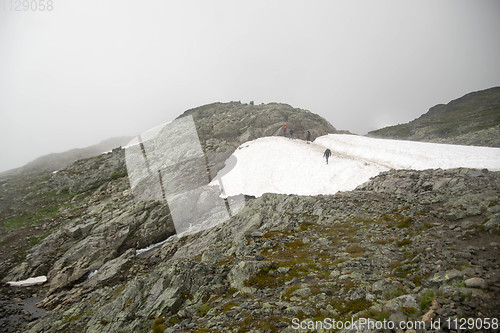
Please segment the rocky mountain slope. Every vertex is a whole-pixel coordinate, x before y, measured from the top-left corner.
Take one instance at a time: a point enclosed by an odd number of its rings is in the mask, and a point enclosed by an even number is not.
[[[61,332],[178,331],[291,331],[292,318],[320,320],[324,318],[349,319],[353,316],[402,321],[413,319],[468,317],[492,317],[498,314],[500,290],[498,254],[500,237],[499,173],[469,169],[393,171],[382,174],[355,190],[330,196],[305,197],[270,194],[249,201],[243,211],[224,224],[188,237],[170,239],[160,247],[137,255],[133,247],[119,249],[132,225],[127,225],[127,216],[135,216],[135,224],[153,224],[162,215],[160,206],[121,205],[129,195],[124,178],[113,180],[80,201],[81,219],[68,223],[44,245],[35,246],[28,254],[27,261],[41,268],[48,260],[56,260],[49,270],[49,285],[33,292],[45,299],[38,304],[49,312],[31,324],[31,332],[57,331]],[[67,249],[64,256],[57,258],[55,249]],[[3,289],[6,295],[12,295],[13,291]],[[99,268],[95,275],[88,273]]]
[[[406,124],[395,125],[370,132],[369,136],[376,137],[445,143],[496,147],[500,147],[500,86],[471,93],[445,104],[440,104],[430,108],[428,112],[416,119]]]
[[[352,316],[394,320],[497,316],[500,292],[498,253],[500,239],[500,173],[471,169],[409,171],[405,170],[385,172],[354,190],[333,195],[306,196],[266,194],[256,199],[247,197],[245,207],[223,224],[193,235],[176,237],[168,204],[162,201],[136,202],[132,196],[122,149],[118,148],[109,153],[78,161],[55,174],[41,175],[20,181],[18,177],[3,179],[0,188],[2,200],[11,200],[10,190],[20,199],[1,206],[0,278],[4,281],[18,280],[40,275],[48,276],[47,284],[25,288],[0,287],[0,330],[8,332],[155,332],[292,331],[292,319],[348,319]],[[228,155],[242,143],[260,136],[278,135],[285,118],[300,138],[308,128],[315,137],[336,130],[325,120],[307,111],[280,104],[254,106],[237,103],[217,103],[187,111],[195,121],[202,147],[214,171],[221,170]],[[142,252],[138,250],[165,239],[163,244]]]
[[[47,275],[53,283],[49,293],[70,289],[96,269],[130,249],[139,249],[166,238],[175,233],[167,204],[159,202],[134,203],[128,182],[123,149],[118,148],[108,153],[80,160],[54,174],[43,168],[31,173],[9,172],[0,177],[0,227],[2,232],[0,242],[0,276],[4,281],[21,279],[40,274]],[[335,132],[335,128],[322,118],[305,110],[295,109],[288,105],[276,103],[256,106],[234,103],[217,103],[186,111],[195,121],[202,147],[214,173],[223,168],[225,160],[239,145],[247,140],[269,135],[280,135],[281,126],[285,121],[296,130],[296,136],[305,134],[307,128],[315,136]]]

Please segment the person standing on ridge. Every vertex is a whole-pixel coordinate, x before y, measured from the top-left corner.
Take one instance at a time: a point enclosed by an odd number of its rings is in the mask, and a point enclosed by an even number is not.
[[[283,128],[283,134],[286,138],[286,130],[287,126],[286,123],[285,123],[282,128]]]
[[[311,134],[309,130],[308,129],[306,139],[308,145],[310,143],[311,139]]]
[[[289,139],[293,139],[293,129],[290,129],[290,135]]]
[[[328,164],[328,159],[331,155],[331,153],[330,149],[327,148],[324,153],[323,157],[327,158],[326,159],[326,164]]]

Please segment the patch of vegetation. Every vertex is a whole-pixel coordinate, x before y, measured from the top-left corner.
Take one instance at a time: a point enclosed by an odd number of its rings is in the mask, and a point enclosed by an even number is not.
[[[234,301],[230,301],[226,303],[221,307],[221,310],[224,312],[230,311],[229,310],[232,308],[239,305],[241,303],[238,303]]]
[[[426,221],[424,221],[423,224],[422,228],[423,230],[427,230],[433,227],[434,226],[430,223]]]
[[[302,240],[299,239],[289,242],[286,243],[285,246],[287,250],[300,249],[304,248],[306,244],[303,243]]]
[[[354,314],[368,309],[373,303],[365,299],[361,299],[348,301],[348,300],[333,299],[329,302],[332,306],[339,314],[339,319],[345,320],[349,318]]]
[[[358,228],[354,227],[351,222],[345,221],[341,221],[343,222],[336,222],[330,225],[330,230],[327,231],[322,233],[325,237],[330,236],[336,237],[337,238],[340,236],[345,236],[348,238],[350,238],[356,235],[358,231]]]
[[[265,239],[274,238],[280,235],[281,233],[277,231],[271,231],[267,232],[261,237]]]
[[[351,245],[346,248],[346,252],[348,252],[353,257],[358,257],[363,255],[364,253],[364,248],[358,245]]]
[[[404,238],[404,239],[396,241],[396,245],[399,247],[400,247],[411,244],[412,243],[411,239],[407,238]]]
[[[390,227],[396,227],[401,229],[404,228],[408,228],[412,225],[413,219],[414,218],[410,217],[404,215],[400,213],[394,213],[392,214],[382,213],[378,221],[380,223],[385,224]]]
[[[174,314],[170,317],[169,318],[167,321],[167,323],[170,325],[168,326],[172,326],[180,323],[181,321],[178,316]]]
[[[83,310],[82,312],[76,315],[70,314],[66,316],[65,316],[63,320],[66,322],[71,322],[79,320],[84,314]]]
[[[217,264],[218,265],[223,266],[221,265],[225,265],[231,262],[235,257],[235,255],[233,254],[224,259],[218,261]]]
[[[29,246],[32,247],[37,244],[41,242],[44,239],[51,234],[51,231],[47,231],[43,233],[43,234],[31,237],[28,242]]]
[[[152,326],[152,332],[155,333],[163,333],[167,328],[167,327],[165,323],[165,318],[162,316],[160,316],[153,321]]]
[[[201,305],[198,310],[199,314],[200,317],[204,317],[208,312],[211,308],[211,304],[207,303],[205,303]]]
[[[113,300],[116,299],[121,292],[125,289],[125,285],[122,285],[120,286],[114,290],[113,295],[112,293],[112,298]]]
[[[26,214],[21,216],[16,216],[5,219],[2,223],[2,228],[7,231],[19,229],[24,227],[31,226],[37,224],[42,220],[46,219],[53,218],[57,215],[58,211],[58,207],[53,206],[49,206],[40,209],[30,214]]]
[[[392,242],[393,240],[391,242],[391,239],[378,239],[380,240],[376,240],[375,243],[382,245],[386,245]]]
[[[300,226],[300,230],[303,231],[305,231],[311,228],[314,224],[309,222],[303,222]]]
[[[276,281],[276,277],[272,276],[269,274],[270,270],[275,269],[278,267],[274,264],[273,264],[269,266],[261,269],[257,274],[246,281],[244,282],[245,286],[259,288],[257,289],[262,289],[274,286]]]
[[[369,318],[376,319],[374,320],[381,321],[388,320],[392,312],[389,310],[382,310],[368,309],[365,316]]]
[[[283,296],[287,298],[289,298],[292,293],[297,290],[301,288],[301,286],[299,285],[293,285],[289,287],[283,292]]]
[[[404,307],[402,310],[402,311],[406,316],[411,317],[415,317],[413,316],[417,314],[417,309],[416,309],[412,307]]]
[[[388,292],[384,293],[383,297],[387,300],[395,298],[403,295],[407,293],[403,287],[398,287],[393,289]]]
[[[425,310],[429,308],[436,296],[433,290],[427,290],[420,296],[420,300],[419,305],[421,310]]]
[[[118,170],[113,173],[112,172],[111,179],[114,180],[124,177],[128,175],[128,173],[126,169],[122,169],[124,170]]]
[[[122,310],[123,310],[133,304],[133,301],[131,299],[127,299],[127,300],[124,304]]]

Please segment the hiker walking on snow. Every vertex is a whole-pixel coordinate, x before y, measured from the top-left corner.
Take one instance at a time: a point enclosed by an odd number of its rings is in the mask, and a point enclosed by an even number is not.
[[[324,153],[323,157],[327,158],[326,159],[326,164],[328,164],[328,159],[331,155],[331,151],[327,148]]]
[[[287,126],[286,123],[285,123],[282,128],[283,128],[283,133],[286,138],[286,130]]]
[[[308,129],[306,139],[308,145],[310,143],[311,139],[311,134],[309,130]]]
[[[293,139],[293,129],[290,129],[290,139]]]

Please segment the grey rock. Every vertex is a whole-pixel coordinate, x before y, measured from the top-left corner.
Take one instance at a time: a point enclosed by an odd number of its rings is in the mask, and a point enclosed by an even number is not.
[[[403,295],[398,297],[397,297],[390,300],[385,303],[383,307],[384,307],[385,310],[396,312],[394,311],[400,311],[404,309],[405,308],[417,308],[417,303],[415,297],[412,295]]]
[[[467,288],[481,288],[486,289],[488,286],[487,282],[483,279],[478,277],[475,277],[467,279],[464,282]]]

